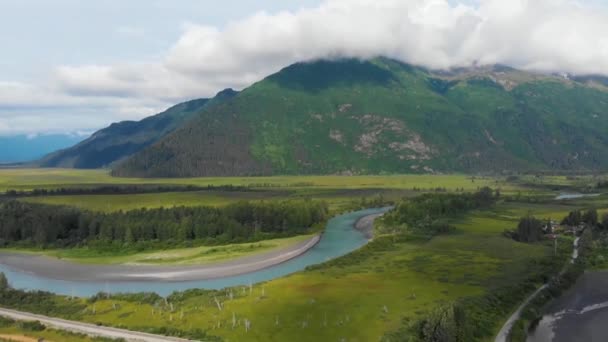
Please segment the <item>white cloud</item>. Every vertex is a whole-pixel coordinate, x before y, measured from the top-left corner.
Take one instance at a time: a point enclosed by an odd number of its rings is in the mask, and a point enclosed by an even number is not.
[[[581,73],[608,73],[608,13],[606,9],[568,0],[481,0],[478,5],[451,5],[447,0],[329,0],[318,8],[298,11],[294,13],[285,12],[274,14],[259,13],[247,19],[229,24],[222,31],[212,27],[191,25],[167,56],[167,66],[176,72],[209,75],[258,71],[263,74],[296,61],[335,56],[368,57],[382,55],[396,58],[405,62],[440,68],[470,65],[475,62],[510,64],[520,68]]]
[[[131,61],[127,63],[108,65],[58,66],[45,87],[0,83],[0,106],[32,105],[31,92],[39,92],[34,106],[60,105],[77,108],[96,107],[105,115],[99,122],[120,118],[139,118],[157,109],[185,99],[209,96],[226,87],[242,88],[291,63],[322,58],[387,56],[409,63],[436,68],[499,63],[530,70],[566,72],[584,74],[608,74],[608,8],[572,0],[481,0],[474,4],[467,2],[456,5],[446,0],[327,0],[318,7],[274,13],[259,12],[241,20],[230,22],[220,28],[190,23],[185,25],[181,37],[161,58],[152,62]],[[137,35],[139,31],[125,26],[117,31],[122,34]],[[0,109],[0,127],[8,125]]]

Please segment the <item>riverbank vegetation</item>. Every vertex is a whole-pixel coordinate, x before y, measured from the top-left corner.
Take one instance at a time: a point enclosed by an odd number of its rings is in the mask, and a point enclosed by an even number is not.
[[[433,237],[432,236],[453,231],[454,227],[450,226],[448,220],[474,209],[486,208],[494,204],[499,197],[499,191],[494,192],[491,188],[485,187],[474,193],[450,194],[425,194],[409,200],[404,200],[397,204],[395,208],[383,216],[379,221],[377,226],[376,232],[380,234],[419,234]]]
[[[103,213],[84,211],[74,208],[32,204],[15,201],[0,203],[0,243],[5,247],[29,247],[60,248],[85,246],[100,249],[118,249],[122,248],[140,250],[166,246],[209,245],[256,241],[311,233],[311,229],[319,228],[326,221],[328,212],[327,206],[323,201],[296,201],[264,202],[241,202],[221,208],[201,207],[178,207],[166,209],[144,209],[125,212]]]

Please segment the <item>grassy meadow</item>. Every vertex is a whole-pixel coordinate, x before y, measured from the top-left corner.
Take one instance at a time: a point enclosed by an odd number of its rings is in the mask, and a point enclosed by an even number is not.
[[[20,322],[10,323],[7,322],[6,326],[0,327],[0,342],[37,342],[41,341],[48,342],[104,342],[115,341],[105,338],[95,338],[80,334],[75,334],[52,329],[45,329],[41,331],[34,331],[25,327]]]
[[[485,186],[500,188],[503,193],[529,192],[524,186],[509,182],[505,178],[476,177],[461,175],[405,175],[383,176],[304,176],[242,177],[151,179],[111,177],[107,170],[35,169],[0,169],[0,192],[11,190],[22,190],[94,187],[109,185],[140,185],[144,184],[165,185],[190,185],[202,187],[213,186],[242,186],[256,191],[222,191],[210,190],[190,192],[168,192],[160,193],[97,195],[52,195],[21,198],[21,200],[36,203],[73,206],[88,210],[108,212],[123,210],[180,206],[224,206],[238,201],[312,198],[326,201],[334,212],[349,210],[354,202],[379,196],[390,201],[417,195],[419,191],[432,191],[438,189],[472,191]]]
[[[507,191],[517,189],[517,185],[512,185],[503,179],[487,177],[473,177],[465,175],[406,175],[372,176],[285,176],[259,177],[216,177],[194,178],[132,178],[112,177],[107,170],[42,169],[0,169],[0,190],[30,190],[36,188],[54,189],[64,187],[74,187],[113,184],[119,185],[148,184],[211,186],[231,185],[236,186],[245,186],[255,188],[283,188],[304,189],[308,188],[329,189],[402,189],[409,190],[415,187],[423,189],[434,189],[439,187],[453,190],[462,188],[466,190],[474,190],[482,186],[500,187]]]
[[[180,206],[185,206],[189,207],[198,206],[203,206],[220,207],[240,201],[268,200],[284,198],[290,196],[286,193],[278,192],[234,192],[212,191],[199,191],[195,192],[172,192],[162,193],[102,195],[76,195],[54,196],[44,196],[23,198],[22,200],[27,202],[54,205],[66,205],[94,211],[110,212],[122,210],[126,211],[144,208],[154,208]]]
[[[522,281],[539,272],[542,263],[554,258],[552,244],[522,244],[501,236],[504,229],[514,229],[520,217],[532,211],[540,218],[560,218],[579,205],[574,202],[570,204],[551,203],[547,204],[501,203],[490,210],[478,211],[456,220],[457,232],[427,240],[390,241],[391,237],[378,238],[375,242],[350,255],[290,276],[254,286],[236,288],[218,292],[184,293],[169,298],[172,307],[138,303],[116,299],[106,299],[87,304],[89,308],[81,320],[147,330],[168,325],[187,331],[196,327],[229,341],[257,340],[262,341],[379,341],[386,332],[395,330],[424,316],[439,306],[464,297],[481,296],[493,288]],[[570,249],[569,242],[562,245],[564,259]],[[502,322],[496,322],[496,326],[490,329],[497,332]],[[246,319],[252,323],[248,332],[245,328]],[[217,307],[216,298],[221,302],[221,310]]]

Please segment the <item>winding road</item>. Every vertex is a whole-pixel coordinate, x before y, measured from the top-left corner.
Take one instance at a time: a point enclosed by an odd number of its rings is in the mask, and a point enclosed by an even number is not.
[[[509,334],[517,320],[518,320],[528,304],[535,298],[545,289],[548,287],[548,283],[542,286],[527,298],[509,318],[505,323],[495,338],[495,342],[507,342]],[[573,263],[578,257],[578,245],[580,238],[576,238],[573,244],[573,251],[572,256],[570,262]],[[560,275],[564,273],[565,269],[560,272]]]
[[[60,330],[83,334],[95,337],[102,337],[116,339],[123,339],[127,341],[140,342],[165,342],[174,341],[178,342],[193,341],[191,340],[157,335],[101,326],[85,323],[77,322],[17,311],[13,310],[0,308],[0,316],[20,321],[38,321],[42,324],[48,327]]]

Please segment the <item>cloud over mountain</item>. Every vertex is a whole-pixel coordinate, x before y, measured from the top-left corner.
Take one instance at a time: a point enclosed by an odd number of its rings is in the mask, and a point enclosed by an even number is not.
[[[528,70],[608,75],[608,8],[589,2],[569,0],[482,0],[472,3],[457,3],[445,0],[327,0],[317,7],[274,13],[259,12],[241,20],[230,22],[221,28],[197,23],[184,24],[182,36],[159,59],[151,62],[129,61],[113,65],[59,65],[46,84],[38,89],[59,103],[100,104],[129,114],[124,108],[155,108],[189,98],[209,96],[226,87],[242,88],[291,63],[322,58],[353,57],[367,58],[381,55],[432,68],[445,68],[501,63]],[[0,105],[29,105],[23,101],[0,95]],[[0,112],[0,124],[5,120],[4,114]]]

